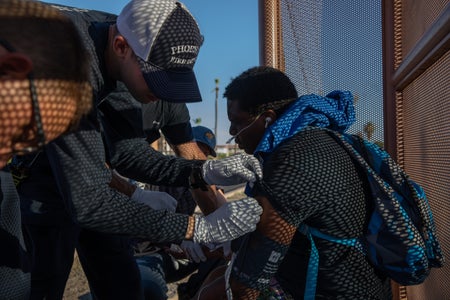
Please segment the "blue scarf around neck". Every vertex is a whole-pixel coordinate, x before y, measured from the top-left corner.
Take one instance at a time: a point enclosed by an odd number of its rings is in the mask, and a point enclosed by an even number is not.
[[[331,129],[340,132],[344,132],[355,122],[355,113],[353,103],[353,97],[350,91],[333,91],[325,97],[313,94],[301,96],[296,100],[291,105],[265,132],[258,146],[254,153],[254,155],[273,152],[275,148],[285,140],[290,138],[308,126],[312,126]]]

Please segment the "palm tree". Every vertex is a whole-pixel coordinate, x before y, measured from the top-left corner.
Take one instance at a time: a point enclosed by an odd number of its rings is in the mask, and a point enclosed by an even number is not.
[[[219,84],[219,79],[217,78],[213,81],[215,81],[215,120],[214,133],[217,139],[217,132],[218,114],[218,102]]]
[[[371,139],[375,130],[375,124],[374,126],[373,122],[368,121],[364,126],[363,130],[368,140],[372,140]]]

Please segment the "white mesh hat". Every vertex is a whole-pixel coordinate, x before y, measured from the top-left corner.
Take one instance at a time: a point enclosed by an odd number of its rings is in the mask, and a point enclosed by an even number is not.
[[[197,22],[182,3],[172,0],[131,0],[123,9],[117,19],[117,26],[120,34],[124,36],[138,58],[146,82],[152,92],[162,100],[172,102],[197,102],[202,101],[200,93],[193,69],[200,47],[203,42],[203,37],[200,33]]]

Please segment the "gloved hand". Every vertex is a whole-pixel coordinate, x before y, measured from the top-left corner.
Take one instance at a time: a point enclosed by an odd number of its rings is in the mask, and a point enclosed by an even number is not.
[[[206,261],[206,257],[202,249],[201,245],[192,241],[188,240],[183,240],[180,246],[183,250],[188,259],[195,261],[197,264],[201,261]]]
[[[260,163],[254,156],[243,153],[241,153],[223,159],[215,160],[207,160],[202,166],[202,175],[205,182],[209,184],[223,185],[225,186],[238,184],[248,182],[255,182],[257,179],[262,178],[262,169]]]
[[[146,190],[140,188],[136,188],[136,189],[132,195],[131,200],[145,204],[153,209],[158,210],[164,210],[168,211],[175,212],[177,204],[177,200],[167,193],[163,192]]]
[[[194,242],[203,244],[214,243],[221,243],[235,239],[255,229],[262,213],[262,208],[254,198],[249,197],[239,200],[226,203],[210,214],[206,216],[195,216],[195,226],[193,240]]]

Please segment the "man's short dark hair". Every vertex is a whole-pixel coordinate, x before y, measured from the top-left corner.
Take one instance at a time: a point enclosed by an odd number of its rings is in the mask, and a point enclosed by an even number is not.
[[[253,114],[259,113],[260,107],[266,104],[281,100],[296,99],[298,96],[296,89],[294,85],[287,75],[278,69],[266,66],[259,66],[248,69],[232,80],[225,90],[224,95],[228,100],[238,101],[241,109],[250,113]]]

